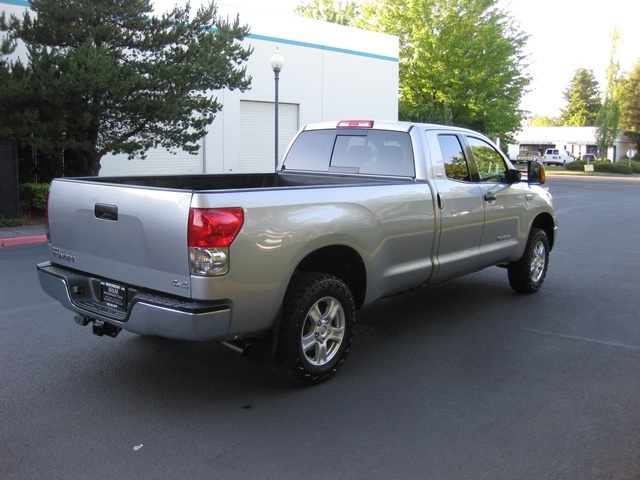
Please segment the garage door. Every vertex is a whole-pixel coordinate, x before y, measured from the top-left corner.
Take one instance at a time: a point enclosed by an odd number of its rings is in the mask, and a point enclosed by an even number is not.
[[[275,133],[274,129],[275,119],[275,106],[273,102],[240,101],[240,171],[244,173],[265,173],[274,171],[275,155]],[[298,130],[299,106],[295,104],[289,104],[279,103],[279,138],[278,143],[279,159],[281,159],[288,144]]]

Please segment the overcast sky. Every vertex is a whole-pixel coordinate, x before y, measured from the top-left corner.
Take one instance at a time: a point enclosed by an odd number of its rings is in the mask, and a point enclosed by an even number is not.
[[[577,0],[499,0],[500,4],[518,21],[523,31],[530,35],[527,51],[530,55],[532,77],[531,92],[527,94],[521,107],[537,115],[556,117],[566,105],[562,92],[569,86],[576,69],[585,68],[593,71],[603,91],[605,84],[605,77],[611,52],[611,39],[615,28],[620,26],[621,34],[617,58],[623,71],[630,72],[640,55],[640,0],[613,0],[599,1]],[[217,0],[218,4],[243,6],[283,13],[290,13],[300,0]],[[159,12],[176,4],[182,5],[185,0],[153,0]],[[204,0],[192,0],[192,6],[199,6]]]

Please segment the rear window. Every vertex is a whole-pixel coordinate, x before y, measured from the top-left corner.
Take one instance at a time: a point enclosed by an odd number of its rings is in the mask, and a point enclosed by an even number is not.
[[[291,170],[345,173],[355,173],[377,175],[414,177],[414,165],[413,152],[410,137],[406,132],[379,130],[335,130],[315,130],[302,132],[293,144],[284,162],[284,169]]]

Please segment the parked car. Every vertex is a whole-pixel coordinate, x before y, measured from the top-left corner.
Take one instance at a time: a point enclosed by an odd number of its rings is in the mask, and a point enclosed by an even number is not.
[[[535,161],[539,163],[543,162],[541,154],[537,151],[532,152],[530,151],[522,151],[517,157],[514,163],[525,163],[529,161]]]
[[[582,161],[586,161],[588,162],[597,160],[596,156],[593,154],[586,154],[582,155]]]
[[[569,162],[573,161],[573,157],[568,151],[554,148],[546,149],[545,154],[543,158],[544,163],[548,165],[564,165]]]

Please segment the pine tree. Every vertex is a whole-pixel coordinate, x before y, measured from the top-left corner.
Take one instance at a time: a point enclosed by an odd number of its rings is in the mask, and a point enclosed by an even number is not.
[[[12,100],[12,114],[0,120],[0,135],[36,149],[45,154],[58,155],[62,152],[75,163],[69,170],[76,175],[98,175],[101,157],[108,153],[127,153],[129,157],[142,156],[151,148],[183,149],[194,154],[199,148],[199,140],[222,106],[211,92],[222,88],[246,90],[251,81],[242,65],[251,53],[251,49],[242,47],[239,42],[249,33],[248,27],[240,25],[238,18],[230,22],[217,19],[217,8],[213,2],[200,8],[193,16],[188,2],[184,8],[177,7],[161,16],[154,16],[150,0],[31,0],[32,13],[26,12],[22,18],[0,16],[0,27],[7,33],[0,54],[7,57],[21,41],[27,46],[29,62],[25,66],[18,60],[0,59],[3,81],[0,85],[0,100]]]
[[[593,126],[601,106],[600,95],[598,83],[592,71],[581,68],[576,70],[569,86],[564,93],[564,98],[567,102],[567,106],[561,113],[559,121],[559,125],[566,126]]]

